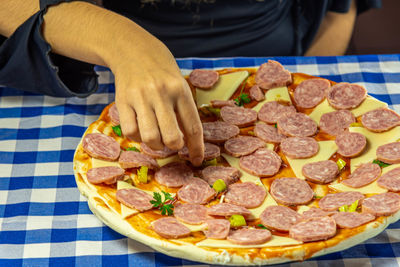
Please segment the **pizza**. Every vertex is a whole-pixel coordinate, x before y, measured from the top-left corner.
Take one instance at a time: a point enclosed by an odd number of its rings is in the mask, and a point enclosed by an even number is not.
[[[291,73],[278,62],[270,60],[257,68],[210,70],[195,70],[186,78],[192,90],[203,125],[205,148],[205,160],[200,168],[190,165],[186,146],[177,151],[166,148],[158,151],[124,137],[119,126],[119,114],[114,102],[107,106],[96,121],[89,126],[76,149],[74,157],[74,172],[79,190],[88,200],[90,209],[104,223],[118,232],[168,255],[206,263],[232,265],[270,264],[302,260],[346,249],[378,234],[400,217],[400,116],[384,103],[368,95],[365,87],[350,83],[339,83],[301,73]]]

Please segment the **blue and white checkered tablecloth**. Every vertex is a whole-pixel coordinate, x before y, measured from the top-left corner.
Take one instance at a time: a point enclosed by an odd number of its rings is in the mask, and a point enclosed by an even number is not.
[[[104,225],[90,212],[85,197],[81,196],[75,184],[72,161],[75,148],[87,126],[97,118],[105,106],[113,100],[115,91],[112,74],[107,69],[98,67],[100,87],[96,93],[84,99],[74,98],[56,98],[28,93],[9,88],[0,88],[0,266],[182,266],[205,265],[164,255],[119,234]],[[371,95],[388,103],[391,107],[400,113],[400,55],[372,55],[366,56],[322,57],[293,57],[275,58],[292,72],[301,72],[327,78],[337,82],[343,81],[357,83],[366,87]],[[299,263],[289,264],[295,266],[400,266],[400,221],[391,225],[378,236],[347,250]],[[266,58],[237,58],[203,59],[192,58],[177,60],[184,74],[188,74],[194,68],[256,67],[266,61]]]

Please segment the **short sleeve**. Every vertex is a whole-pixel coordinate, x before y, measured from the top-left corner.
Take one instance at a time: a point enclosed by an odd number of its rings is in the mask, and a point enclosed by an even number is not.
[[[1,44],[1,37],[0,40],[0,85],[20,89],[26,91],[44,94],[59,97],[68,97],[72,96],[85,97],[96,91],[98,87],[97,75],[94,69],[94,65],[75,60],[52,53],[50,45],[43,39],[41,32],[41,26],[43,22],[43,17],[48,6],[62,2],[68,2],[70,1],[40,0],[40,10],[23,23],[12,35]]]

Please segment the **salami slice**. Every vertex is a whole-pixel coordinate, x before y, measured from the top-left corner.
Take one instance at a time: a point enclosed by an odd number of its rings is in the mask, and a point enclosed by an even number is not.
[[[305,164],[302,169],[302,172],[306,179],[312,182],[320,184],[325,184],[333,182],[336,178],[339,172],[337,164],[334,161],[330,160],[324,160],[326,161],[322,161],[310,163]]]
[[[189,78],[190,83],[194,86],[203,89],[209,89],[213,87],[218,81],[219,80],[219,76],[218,72],[210,70],[195,69],[190,73]]]
[[[252,154],[245,156],[241,157],[239,162],[240,168],[249,173],[253,175],[265,177],[275,175],[279,171],[282,161],[278,154],[275,152],[266,148],[260,148]]]
[[[204,160],[210,160],[216,158],[220,156],[220,148],[217,146],[213,144],[209,143],[204,143],[204,149],[205,147],[204,156]],[[185,160],[190,160],[189,155],[189,151],[187,147],[185,145],[178,153],[179,157]]]
[[[142,166],[146,166],[150,169],[156,169],[160,168],[156,160],[149,156],[138,152],[132,151],[122,151],[121,155],[119,159],[119,164],[120,164],[122,168],[126,169],[131,168],[137,168]]]
[[[376,155],[378,159],[379,160],[386,163],[391,164],[400,163],[400,142],[392,142],[394,143],[389,143],[378,147],[376,151]]]
[[[246,108],[240,107],[236,107],[226,106],[221,108],[220,113],[222,120],[226,122],[237,126],[240,127],[248,126],[254,123],[257,119],[257,112],[254,110]]]
[[[258,86],[264,89],[270,89],[285,86],[291,83],[292,81],[291,73],[282,66],[278,61],[268,60],[268,62],[261,65],[257,71],[255,77],[255,81]]]
[[[267,227],[271,229],[279,231],[288,232],[290,228],[300,220],[301,216],[295,211],[287,207],[283,206],[269,206],[261,213],[260,218],[262,224]]]
[[[266,196],[266,192],[263,187],[251,182],[246,182],[242,183],[231,184],[229,187],[224,200],[229,203],[241,206],[247,208],[256,208],[262,204]]]
[[[178,190],[177,195],[180,200],[187,203],[192,204],[205,204],[209,202],[216,195],[216,191],[209,186],[208,183],[203,180],[199,178],[192,178],[187,180],[187,182],[182,188]]]
[[[365,136],[359,133],[351,132],[343,132],[336,137],[335,142],[338,148],[337,153],[345,157],[355,157],[361,154],[364,150],[367,144]]]
[[[368,112],[362,115],[361,119],[361,123],[362,123],[364,127],[371,131],[376,132],[382,132],[387,131],[391,129],[396,126],[400,125],[400,115],[395,112],[392,110],[384,108],[380,108],[382,109],[376,109]]]
[[[265,229],[258,229],[242,228],[242,229],[231,231],[227,238],[227,240],[231,242],[232,243],[240,245],[257,245],[262,244],[268,241],[272,238],[271,232]]]
[[[154,150],[149,147],[144,143],[142,143],[140,144],[141,148],[141,151],[145,154],[150,156],[153,158],[157,159],[161,159],[169,157],[177,153],[179,151],[175,150],[172,150],[165,146],[164,147],[162,150]]]
[[[234,215],[241,215],[247,218],[251,216],[251,213],[247,208],[229,203],[220,203],[210,207],[207,211],[209,215],[218,216],[224,216],[226,217]]]
[[[313,79],[309,79],[302,82],[296,87],[294,94],[294,99],[298,107],[305,108],[312,108],[316,106],[324,99],[327,92],[330,88],[330,82],[325,79],[315,78]]]
[[[91,134],[86,134],[82,141],[82,146],[84,151],[92,157],[105,160],[112,161],[117,160],[120,155],[120,144],[111,137],[101,133],[89,133]]]
[[[282,151],[287,157],[296,159],[301,158],[299,159],[309,158],[314,156],[318,153],[319,149],[319,145],[317,141],[310,137],[290,137],[288,138],[283,140],[281,143],[280,147]]]
[[[180,187],[184,185],[188,179],[193,178],[193,171],[185,164],[181,162],[172,162],[163,166],[158,170],[156,171],[154,176],[156,181],[160,184],[169,187]]]
[[[203,130],[204,140],[208,142],[215,143],[222,143],[231,138],[239,134],[240,133],[240,129],[235,125],[233,125],[229,123],[220,121],[215,121],[217,122],[207,122],[202,124],[203,126]]]
[[[362,204],[362,212],[370,213],[376,216],[388,216],[393,214],[400,210],[400,195],[390,192],[386,192],[388,193],[383,193],[371,196],[371,197],[365,199]]]
[[[211,220],[207,220],[207,228],[204,232],[207,238],[218,239],[226,239],[229,233],[230,229],[230,223],[228,220],[224,219],[209,219]]]
[[[294,239],[304,242],[309,242],[322,240],[326,240],[332,237],[336,234],[336,224],[334,219],[328,216],[323,217],[319,217],[311,218],[305,221],[303,221],[291,227],[289,232],[289,236]]]
[[[375,216],[369,213],[348,212],[339,212],[332,217],[335,221],[338,227],[341,228],[354,228],[360,226],[369,222],[375,219]]]
[[[109,108],[108,113],[108,115],[110,119],[112,125],[117,126],[115,125],[120,125],[120,121],[119,114],[117,109],[116,104],[114,104]]]
[[[321,117],[319,124],[321,131],[327,133],[327,134],[335,136],[341,133],[349,127],[350,125],[356,121],[354,116],[350,111],[346,110],[337,110],[339,111],[335,111],[323,114]]]
[[[385,188],[389,190],[389,191],[398,192],[400,191],[400,167],[389,171],[380,177],[377,182],[379,186]]]
[[[310,218],[321,217],[327,216],[331,216],[337,213],[336,211],[325,211],[321,209],[314,207],[312,207],[308,210],[303,212],[301,216],[302,216],[302,220],[306,220]]]
[[[149,210],[153,208],[153,204],[150,203],[151,200],[153,200],[153,196],[147,193],[142,191],[135,188],[131,188],[127,189],[121,189],[117,191],[116,195],[116,199],[123,204],[128,207],[139,210],[140,211],[144,211]]]
[[[280,116],[277,122],[277,126],[279,131],[283,134],[287,136],[298,137],[307,137],[315,135],[317,131],[317,125],[311,118],[306,115],[302,113],[294,113],[284,116]]]
[[[252,99],[259,102],[265,99],[265,96],[263,92],[258,85],[255,85],[250,88],[249,92],[251,99]]]
[[[258,149],[266,146],[265,142],[260,139],[256,137],[246,136],[239,136],[234,138],[233,138],[226,141],[224,145],[225,151],[229,154],[235,157],[238,157],[248,155],[252,153],[256,150]]]
[[[261,108],[258,113],[258,119],[261,121],[272,124],[277,122],[280,117],[286,115],[288,115],[296,113],[296,110],[294,106],[290,105],[283,105],[276,101],[272,101],[264,104]]]
[[[359,188],[369,184],[371,183],[378,178],[381,174],[381,169],[378,164],[368,163],[367,163],[360,165],[349,177],[349,179],[343,180],[342,183],[343,184],[347,186],[355,188]]]
[[[207,213],[207,209],[205,206],[196,204],[179,204],[174,206],[174,216],[179,220],[185,223],[194,225],[204,223],[207,219],[208,218]]]
[[[104,167],[92,168],[87,172],[87,178],[90,183],[95,184],[99,184],[103,183],[108,184],[115,184],[119,179],[123,178],[125,171],[125,170],[119,167],[115,166],[108,166]]]
[[[236,106],[235,101],[233,100],[212,100],[210,101],[212,106],[212,107],[217,108],[221,108],[225,106],[232,106],[232,107]]]
[[[367,94],[367,90],[363,87],[359,85],[355,84],[345,83],[338,83],[330,88],[327,94],[327,99],[330,105],[336,109],[351,109],[355,108],[361,104],[365,99]]]
[[[273,126],[262,123],[257,123],[255,126],[254,131],[255,135],[259,138],[266,142],[273,143],[280,143],[284,138],[285,140],[286,136],[278,132],[277,128]]]
[[[298,205],[305,204],[309,202],[313,199],[314,193],[308,183],[303,180],[296,178],[280,178],[274,180],[271,185],[270,192],[273,198],[279,203],[285,205]]]
[[[152,223],[152,227],[156,233],[165,238],[170,239],[175,239],[185,237],[190,235],[191,233],[190,229],[184,225],[178,222],[178,220],[174,218],[170,217],[164,217],[159,219],[158,219]]]
[[[342,206],[346,205],[350,205],[356,201],[359,200],[359,205],[364,198],[364,196],[362,193],[354,191],[349,191],[347,192],[343,192],[332,194],[328,194],[321,199],[320,198],[319,204],[318,202],[320,208],[327,211],[333,211],[338,209]]]
[[[224,180],[225,184],[229,185],[234,183],[240,178],[241,174],[239,170],[233,167],[215,166],[209,166],[202,170],[202,175],[203,179],[209,183],[209,185],[213,185],[216,180],[220,179]]]

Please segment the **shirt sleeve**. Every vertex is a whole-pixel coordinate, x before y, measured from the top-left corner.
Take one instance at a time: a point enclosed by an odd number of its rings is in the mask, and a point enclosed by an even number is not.
[[[89,95],[97,90],[98,86],[97,75],[94,69],[94,65],[75,60],[52,53],[50,45],[43,38],[41,32],[41,26],[43,22],[43,18],[48,6],[64,2],[69,2],[72,0],[40,0],[40,10],[23,23],[10,37],[2,42],[0,37],[0,85],[15,88],[26,91],[59,97],[69,97],[73,96],[84,97]]]
[[[340,13],[344,13],[348,12],[352,1],[356,1],[357,7],[357,13],[359,14],[372,8],[381,8],[382,4],[382,0],[330,0],[329,8],[328,11],[336,12]]]

